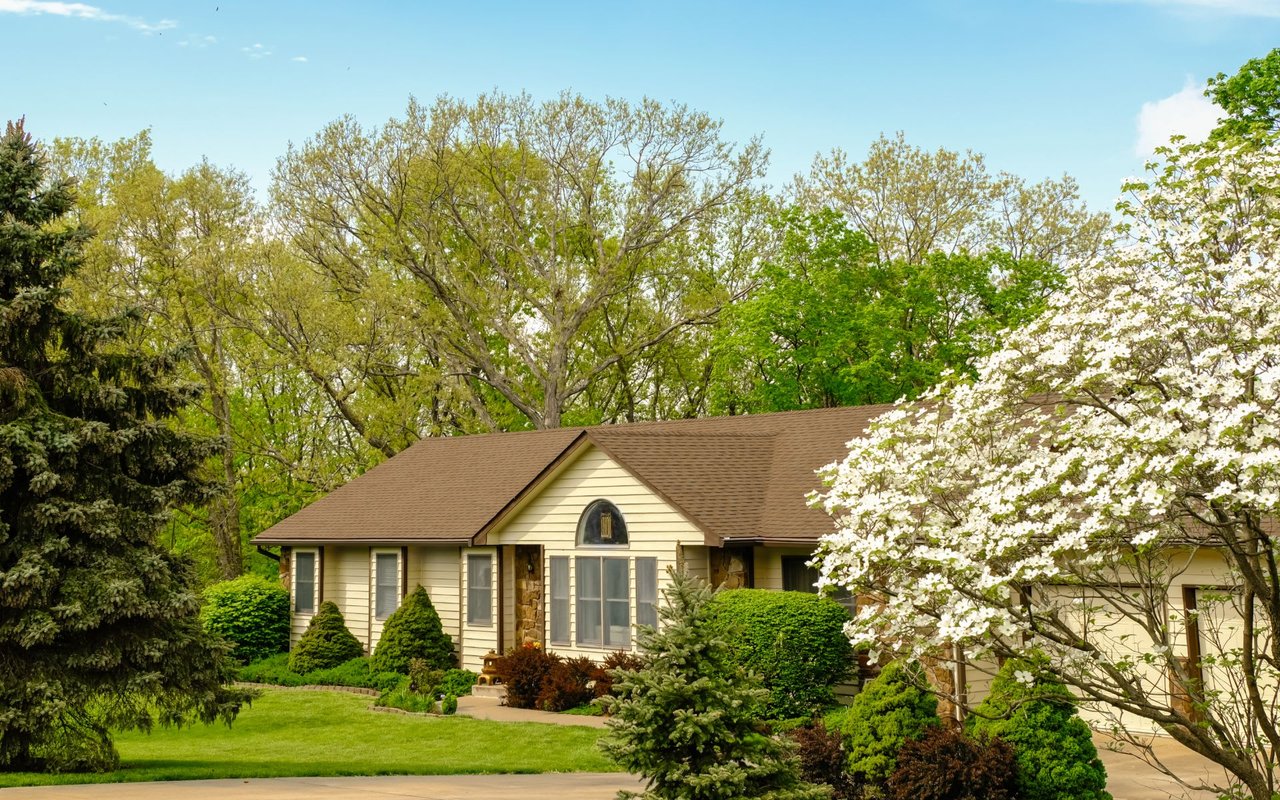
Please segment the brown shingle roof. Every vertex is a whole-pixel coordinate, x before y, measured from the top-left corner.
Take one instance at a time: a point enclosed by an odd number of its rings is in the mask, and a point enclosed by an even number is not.
[[[471,541],[520,497],[540,490],[539,478],[552,472],[557,462],[586,441],[599,447],[701,528],[711,544],[728,538],[750,540],[813,540],[832,528],[828,517],[806,505],[806,493],[820,486],[814,470],[843,456],[848,440],[863,433],[868,422],[889,406],[861,407],[425,439],[258,535],[255,544],[357,542]]]

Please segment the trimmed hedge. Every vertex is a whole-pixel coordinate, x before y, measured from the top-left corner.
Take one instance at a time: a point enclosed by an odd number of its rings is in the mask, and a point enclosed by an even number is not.
[[[378,671],[392,671],[407,675],[411,659],[423,659],[431,669],[447,670],[458,666],[452,638],[444,632],[440,618],[424,588],[419,585],[387,619],[373,656],[373,668]]]
[[[849,618],[847,610],[831,599],[803,592],[783,592],[759,589],[735,589],[716,593],[711,603],[713,625],[730,643],[733,656],[740,665],[762,677],[770,696],[761,712],[768,718],[803,717],[835,703],[833,686],[848,677],[856,663],[853,649],[842,627]]]
[[[1078,716],[1074,698],[1063,683],[1037,662],[1012,659],[1004,664],[992,683],[990,694],[966,720],[968,729],[976,735],[997,736],[1012,745],[1016,756],[1018,789],[1025,800],[1113,800],[1106,790],[1106,769],[1098,758],[1090,729]],[[1018,678],[1030,679],[1030,685]]]
[[[287,650],[289,643],[290,621],[290,598],[287,590],[278,582],[254,575],[244,575],[236,579],[215,584],[205,590],[201,618],[204,629],[234,644],[230,655],[242,663],[256,661]]]
[[[290,654],[289,667],[295,673],[304,674],[341,665],[364,654],[364,648],[345,626],[345,621],[338,607],[331,601],[324,601],[319,607],[308,627]]]
[[[237,680],[283,686],[325,685],[370,688],[385,692],[396,687],[405,678],[397,673],[371,672],[368,658],[362,656],[351,659],[338,666],[300,674],[290,669],[288,654],[278,654],[242,667],[237,672]]]

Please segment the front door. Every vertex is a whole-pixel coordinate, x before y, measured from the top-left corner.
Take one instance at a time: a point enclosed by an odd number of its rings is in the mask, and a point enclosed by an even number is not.
[[[515,628],[514,644],[545,644],[544,631],[544,610],[543,547],[534,545],[516,545],[514,549]]]

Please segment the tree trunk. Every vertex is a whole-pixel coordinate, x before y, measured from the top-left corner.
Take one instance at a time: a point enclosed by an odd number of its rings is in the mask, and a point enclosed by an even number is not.
[[[243,574],[243,557],[239,516],[239,505],[234,457],[231,441],[232,435],[229,400],[224,392],[214,392],[211,397],[214,415],[218,423],[219,429],[227,444],[222,452],[219,479],[221,494],[209,504],[209,525],[214,541],[219,570],[224,579],[231,579]]]

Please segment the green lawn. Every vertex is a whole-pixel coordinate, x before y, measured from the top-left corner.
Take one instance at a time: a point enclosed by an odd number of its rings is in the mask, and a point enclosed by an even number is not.
[[[113,773],[49,775],[26,773],[0,773],[0,787],[40,784],[263,777],[404,774],[520,773],[618,770],[594,746],[603,731],[584,727],[491,722],[458,717],[427,717],[373,712],[368,708],[373,698],[341,692],[268,690],[242,713],[231,728],[219,725],[170,730],[158,729],[151,734],[123,733],[116,738],[123,768]]]

